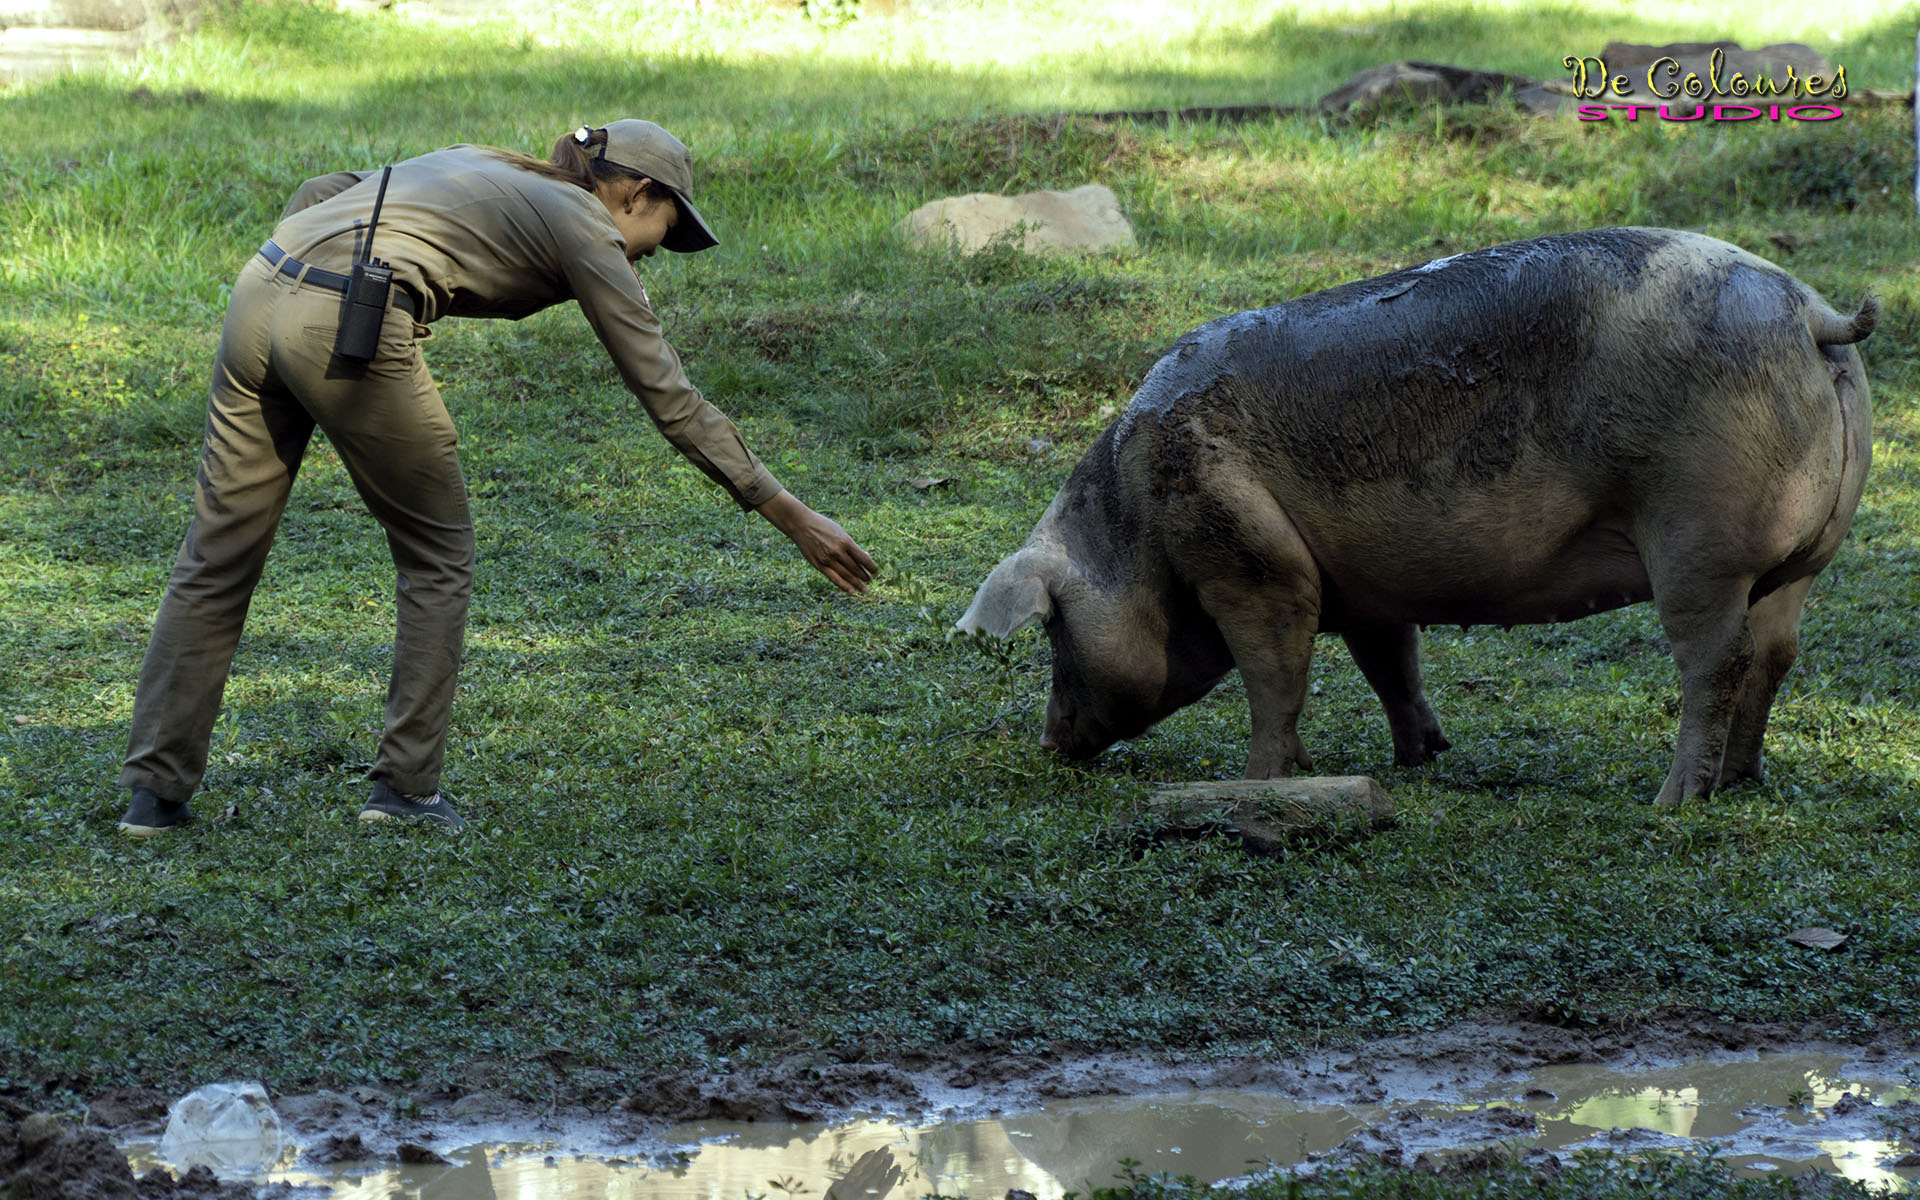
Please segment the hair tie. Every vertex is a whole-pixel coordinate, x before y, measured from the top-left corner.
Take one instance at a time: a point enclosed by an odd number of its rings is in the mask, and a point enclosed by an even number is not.
[[[582,146],[590,144],[591,132],[589,126],[583,125],[574,132],[573,137],[578,144]]]

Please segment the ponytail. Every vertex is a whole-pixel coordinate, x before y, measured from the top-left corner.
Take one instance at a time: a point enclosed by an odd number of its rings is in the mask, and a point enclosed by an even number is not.
[[[510,164],[546,177],[572,184],[590,192],[594,191],[597,183],[604,179],[640,179],[646,176],[601,157],[608,139],[606,129],[582,128],[556,141],[549,159],[545,161],[513,151],[488,147],[489,153]],[[599,147],[601,156],[591,152]]]

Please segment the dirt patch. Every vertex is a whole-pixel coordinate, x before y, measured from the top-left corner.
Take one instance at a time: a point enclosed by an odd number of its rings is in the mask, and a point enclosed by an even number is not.
[[[96,1097],[88,1107],[87,1118],[89,1124],[128,1132],[149,1128],[157,1133],[164,1124],[172,1098],[165,1093],[153,1088],[114,1088]]]
[[[621,1109],[638,1117],[675,1123],[703,1119],[819,1121],[857,1112],[906,1112],[926,1109],[926,1072],[880,1063],[795,1063],[761,1072],[750,1072],[739,1076],[671,1077],[650,1080],[620,1100]]]

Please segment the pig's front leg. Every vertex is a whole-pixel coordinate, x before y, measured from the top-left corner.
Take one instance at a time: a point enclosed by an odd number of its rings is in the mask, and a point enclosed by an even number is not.
[[[1246,779],[1264,779],[1291,776],[1296,768],[1309,773],[1313,765],[1298,733],[1298,722],[1307,692],[1314,623],[1312,615],[1283,608],[1248,615],[1243,628],[1230,629],[1225,621],[1220,624],[1241,671],[1250,707],[1251,733]]]
[[[1252,718],[1247,779],[1278,778],[1313,767],[1297,731],[1308,688],[1310,660],[1322,606],[1319,570],[1295,528],[1269,494],[1248,486],[1223,495],[1215,492],[1204,507],[1206,536],[1176,537],[1178,565],[1226,642],[1243,679]]]

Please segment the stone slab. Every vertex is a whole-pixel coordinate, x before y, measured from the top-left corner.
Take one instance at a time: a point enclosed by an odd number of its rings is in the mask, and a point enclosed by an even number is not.
[[[1396,803],[1378,782],[1366,776],[1303,776],[1270,780],[1201,781],[1158,785],[1151,796],[1127,814],[1122,825],[1137,835],[1159,840],[1190,839],[1218,833],[1233,837],[1252,853],[1272,854],[1301,841],[1332,837],[1362,836],[1393,824]]]

